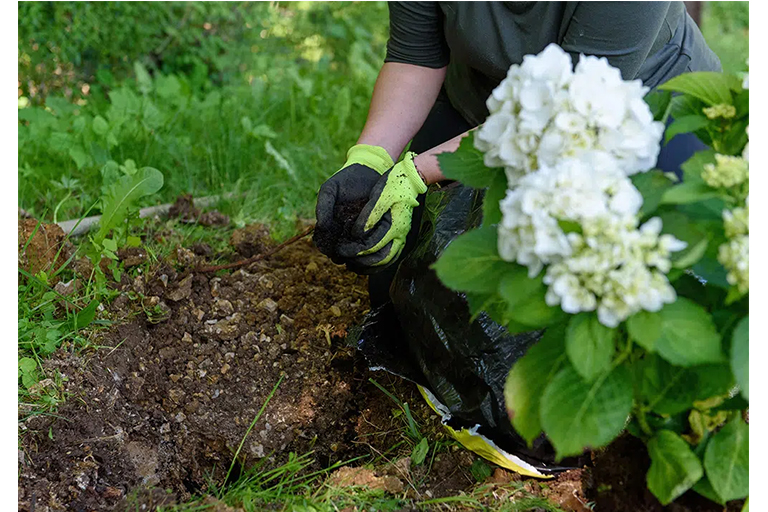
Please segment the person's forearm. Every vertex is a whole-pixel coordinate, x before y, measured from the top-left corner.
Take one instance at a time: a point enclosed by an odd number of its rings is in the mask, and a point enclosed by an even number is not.
[[[460,144],[461,139],[473,130],[469,130],[431,149],[420,154],[414,159],[414,163],[419,172],[426,181],[427,185],[444,180],[445,178],[439,166],[437,155],[441,153],[448,153],[456,151]]]
[[[435,69],[407,64],[389,62],[383,65],[376,82],[366,123],[357,143],[384,147],[395,162],[407,144],[422,126],[434,104],[444,80],[447,68]]]

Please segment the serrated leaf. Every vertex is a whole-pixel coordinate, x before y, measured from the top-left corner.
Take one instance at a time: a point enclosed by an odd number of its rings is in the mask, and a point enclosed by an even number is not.
[[[702,465],[698,458],[693,452],[687,442],[675,433],[668,430],[661,430],[649,440],[647,447],[651,462],[646,479],[649,490],[658,498],[662,505],[667,505],[692,487],[703,475]]]
[[[734,331],[732,336],[731,353],[731,358],[730,362],[733,373],[743,396],[749,401],[749,316],[746,316],[739,322]]]
[[[717,198],[721,195],[718,191],[713,189],[703,182],[684,182],[667,189],[663,194],[661,200],[661,204],[687,204]]]
[[[424,463],[429,450],[429,446],[428,442],[426,438],[421,438],[420,442],[415,446],[412,452],[411,457],[411,462],[416,465],[420,465]]]
[[[545,301],[546,287],[543,283],[543,275],[532,278],[528,278],[528,270],[520,265],[510,264],[509,268],[501,278],[498,288],[499,294],[507,304],[506,317],[518,323],[539,328],[554,324],[564,319],[566,315],[561,308],[548,306]]]
[[[155,168],[145,167],[131,176],[127,175],[122,177],[110,187],[107,195],[102,198],[102,216],[100,220],[100,228],[95,237],[97,243],[105,238],[109,231],[120,224],[125,218],[129,209],[138,199],[157,192],[163,185],[163,174]]]
[[[601,324],[596,315],[589,313],[582,313],[575,316],[569,321],[566,336],[566,352],[572,365],[576,370],[586,381],[591,382],[601,374],[607,371],[610,367],[615,349],[614,341],[617,331]]]
[[[671,363],[680,366],[692,366],[700,364],[721,362],[723,360],[721,340],[711,317],[703,307],[688,299],[680,297],[673,303],[668,304],[659,312],[662,322],[660,335],[656,342],[655,349],[658,354]]]
[[[620,366],[590,383],[583,380],[572,366],[566,365],[546,387],[541,398],[540,410],[542,427],[555,448],[558,458],[582,453],[585,448],[599,448],[611,442],[622,430],[631,410],[633,401],[633,389],[631,375],[626,367]]]
[[[676,119],[669,125],[665,131],[665,143],[667,143],[675,136],[682,133],[689,133],[705,127],[710,123],[709,119],[703,115],[688,115]]]
[[[541,396],[546,386],[555,374],[559,371],[566,359],[564,343],[566,326],[564,323],[548,328],[540,340],[528,349],[524,356],[515,362],[507,377],[504,390],[506,408],[511,421],[516,431],[530,444],[538,437],[542,430],[539,413]]]
[[[491,183],[485,192],[483,200],[483,217],[482,222],[483,226],[497,225],[501,220],[502,216],[499,203],[506,196],[507,190],[507,182],[506,175],[503,173],[494,173]]]
[[[158,96],[164,99],[176,99],[181,93],[181,84],[176,76],[172,75],[166,76],[160,75],[156,77],[155,82],[156,92]]]
[[[478,293],[488,293],[495,292],[498,286],[500,276],[516,265],[502,260],[498,253],[496,228],[491,227],[481,227],[462,234],[451,242],[433,266],[440,280],[448,287],[455,290]]]
[[[681,74],[659,86],[657,89],[681,93],[692,96],[704,102],[708,105],[727,104],[732,104],[732,100],[731,90],[739,90],[738,85],[738,79],[720,72],[710,72],[693,72]]]
[[[694,402],[726,394],[733,385],[734,381],[729,368],[726,364],[710,364],[695,366],[687,368],[671,365],[660,357],[649,353],[643,360],[636,363],[635,369],[637,373],[637,388],[638,396],[648,409],[658,414],[673,415],[690,409]]]
[[[711,438],[707,445],[704,457],[704,466],[708,478],[712,486],[719,496],[725,501],[744,498],[749,495],[749,428],[740,417],[736,417],[727,424]]]
[[[437,157],[442,173],[446,178],[459,181],[463,184],[475,188],[484,188],[492,185],[496,174],[504,174],[503,169],[493,169],[485,166],[483,153],[474,147],[474,133],[470,132],[466,137],[462,138],[458,149],[452,153],[439,153]]]
[[[658,312],[650,312],[642,310],[630,316],[627,320],[627,327],[630,338],[644,348],[650,352],[654,351],[656,342],[661,334],[661,318]]]

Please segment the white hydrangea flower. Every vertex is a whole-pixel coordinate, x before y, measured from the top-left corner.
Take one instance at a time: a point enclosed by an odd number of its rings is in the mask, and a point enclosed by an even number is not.
[[[492,167],[505,167],[510,187],[516,185],[521,178],[542,166],[555,166],[562,158],[579,157],[586,152],[603,151],[613,157],[617,168],[627,175],[648,170],[656,163],[664,124],[653,121],[650,109],[642,98],[648,90],[639,80],[623,81],[618,69],[610,66],[607,59],[582,55],[574,71],[569,55],[552,43],[539,54],[526,56],[521,65],[514,65],[486,102],[490,115],[475,137],[475,146],[485,153],[485,164]]]
[[[727,277],[729,284],[736,286],[741,295],[749,292],[749,195],[745,201],[745,206],[723,211],[725,233],[729,241],[719,246],[718,260],[728,272]]]
[[[740,235],[744,235],[749,233],[749,198],[747,198],[745,207],[741,208],[737,207],[732,210],[724,210],[723,213],[725,232],[727,238],[733,238]]]
[[[509,190],[500,205],[503,216],[498,228],[498,247],[501,258],[527,266],[531,277],[537,275],[545,265],[570,254],[570,245],[559,221],[580,224],[601,217],[626,217],[633,219],[642,204],[642,197],[626,176],[615,169],[615,162],[608,154],[584,154],[584,159],[564,159],[555,167],[543,167],[534,173],[524,176],[516,188]]]
[[[651,219],[638,229],[634,217],[603,217],[584,225],[584,234],[572,233],[568,235],[572,251],[571,255],[549,266],[544,278],[544,283],[550,285],[546,295],[546,303],[551,306],[560,305],[565,312],[573,314],[585,311],[597,311],[599,321],[608,327],[614,327],[639,310],[658,311],[667,303],[673,302],[676,298],[674,290],[664,274],[671,269],[670,253],[684,249],[686,244],[669,235],[661,235],[661,220],[657,218]]]
[[[746,294],[749,290],[749,234],[737,236],[719,247],[718,260],[728,271],[727,278],[729,284],[736,287],[741,294]]]

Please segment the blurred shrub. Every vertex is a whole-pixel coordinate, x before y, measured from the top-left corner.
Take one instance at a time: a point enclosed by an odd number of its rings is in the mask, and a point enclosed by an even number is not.
[[[20,94],[37,102],[53,91],[59,91],[69,98],[78,98],[110,88],[132,72],[133,62],[138,60],[151,71],[187,75],[193,89],[207,89],[244,78],[254,62],[265,59],[324,60],[326,64],[335,64],[335,71],[346,72],[349,66],[363,68],[382,58],[387,28],[386,8],[382,3],[265,2],[24,2],[19,4],[19,62]]]

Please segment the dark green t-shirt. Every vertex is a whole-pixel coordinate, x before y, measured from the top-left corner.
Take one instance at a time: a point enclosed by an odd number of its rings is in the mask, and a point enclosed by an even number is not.
[[[390,34],[385,62],[398,62],[434,68],[448,67],[445,88],[451,103],[473,125],[481,124],[488,114],[485,102],[490,93],[504,78],[511,64],[521,64],[524,55],[540,53],[550,42],[560,45],[577,63],[580,53],[607,58],[610,64],[620,69],[624,79],[641,79],[645,85],[652,88],[686,71],[720,71],[720,61],[707,45],[699,29],[686,12],[683,2],[389,2]]]

